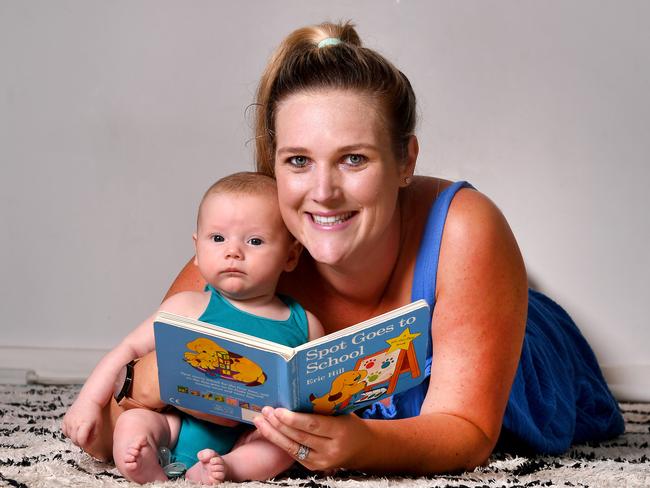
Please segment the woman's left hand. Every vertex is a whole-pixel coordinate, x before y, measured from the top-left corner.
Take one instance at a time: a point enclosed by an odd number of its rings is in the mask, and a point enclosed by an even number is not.
[[[355,460],[360,460],[359,453],[363,452],[364,445],[370,442],[371,433],[364,421],[355,415],[344,415],[335,417],[304,413],[293,412],[283,408],[264,407],[262,414],[255,418],[254,423],[258,430],[266,439],[280,447],[307,468],[311,470],[326,471],[342,468],[354,468]],[[305,459],[298,458],[302,445],[309,449]]]

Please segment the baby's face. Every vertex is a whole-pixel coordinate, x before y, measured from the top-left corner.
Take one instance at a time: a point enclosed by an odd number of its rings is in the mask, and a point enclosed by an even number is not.
[[[230,193],[217,193],[208,196],[202,204],[195,241],[196,251],[195,262],[205,280],[228,297],[237,300],[244,300],[274,293],[278,278],[283,271],[292,269],[295,265],[299,247],[286,229],[281,217],[275,195],[262,194],[257,195]]]

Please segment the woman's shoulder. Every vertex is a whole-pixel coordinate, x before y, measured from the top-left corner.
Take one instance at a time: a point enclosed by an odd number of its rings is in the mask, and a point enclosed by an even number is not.
[[[450,224],[454,226],[473,225],[478,221],[485,221],[488,216],[487,223],[494,219],[502,216],[497,206],[485,195],[471,187],[466,187],[459,190],[452,199],[447,217],[446,226]],[[412,182],[403,198],[406,217],[416,217],[420,214],[428,214],[436,199],[449,187],[454,183],[453,181],[427,176],[415,176]]]
[[[449,186],[453,182],[433,177],[423,176],[414,176],[413,180],[409,186],[402,189],[400,196],[400,206],[402,217],[403,228],[411,233],[414,229],[411,227],[418,229],[423,226],[431,207],[440,193]]]
[[[452,181],[430,176],[418,175],[413,177],[413,180],[409,186],[405,188],[405,196],[408,201],[412,201],[421,207],[425,201],[433,202],[441,192],[442,192],[453,183]]]
[[[453,181],[427,176],[415,176],[411,184],[405,189],[401,198],[402,218],[404,228],[410,237],[421,236],[434,203],[443,192],[453,185]],[[451,202],[445,226],[450,220],[459,223],[465,222],[469,223],[476,220],[480,220],[483,213],[496,208],[489,199],[471,187],[465,187],[456,192]]]
[[[498,207],[488,196],[473,188],[463,188],[457,192],[450,204],[445,225],[445,233],[451,237],[466,239],[471,235],[481,234],[486,238],[492,233],[503,233],[510,234],[510,229],[504,216]]]
[[[456,260],[465,261],[470,256],[491,256],[487,260],[495,258],[494,253],[504,252],[507,258],[520,260],[519,250],[511,230],[504,216],[492,200],[472,187],[465,187],[457,191],[451,200],[445,219],[441,245],[441,263]],[[410,192],[405,201],[405,228],[409,239],[419,242],[427,224],[429,214],[433,204],[443,191],[453,185],[452,181],[429,177],[417,177],[409,188]]]
[[[459,190],[451,202],[445,222],[441,245],[438,272],[438,289],[452,282],[463,282],[462,276],[466,273],[466,281],[495,283],[504,279],[512,290],[526,290],[526,271],[516,239],[505,217],[495,203],[485,195],[471,187]]]

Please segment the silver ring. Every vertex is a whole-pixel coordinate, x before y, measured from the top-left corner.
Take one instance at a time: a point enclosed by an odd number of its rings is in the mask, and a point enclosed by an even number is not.
[[[300,444],[297,452],[296,457],[299,461],[305,461],[308,456],[310,452],[310,448],[307,446]]]

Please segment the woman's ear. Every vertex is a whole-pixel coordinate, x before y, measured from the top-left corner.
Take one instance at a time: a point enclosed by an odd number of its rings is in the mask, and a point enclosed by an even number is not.
[[[301,243],[294,238],[293,241],[290,245],[286,263],[285,262],[284,272],[289,272],[293,271],[296,267],[298,263],[300,255],[302,251],[303,247]]]
[[[407,153],[405,159],[400,166],[400,181],[402,182],[401,186],[408,186],[412,180],[419,151],[419,146],[417,138],[415,135],[410,135],[407,147]]]

